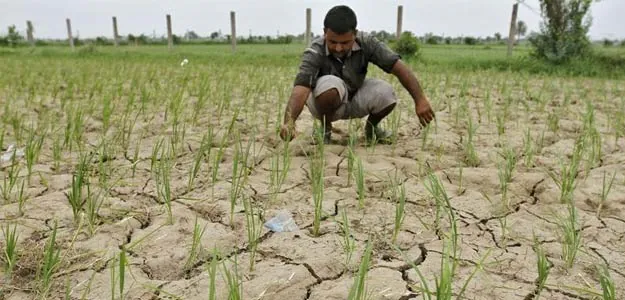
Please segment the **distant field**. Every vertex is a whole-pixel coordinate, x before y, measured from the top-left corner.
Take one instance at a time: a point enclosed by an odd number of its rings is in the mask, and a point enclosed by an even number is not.
[[[387,79],[394,85],[400,103],[383,125],[396,133],[394,145],[365,145],[361,120],[337,122],[332,145],[315,145],[311,136],[317,124],[305,108],[298,123],[299,139],[283,144],[277,134],[303,47],[299,45],[239,45],[235,55],[228,46],[176,46],[172,53],[162,46],[77,48],[74,54],[66,47],[0,49],[0,299],[363,299],[357,292],[366,292],[373,299],[431,299],[455,299],[460,295],[466,299],[624,299],[625,289],[625,92],[622,48],[597,48],[606,58],[598,62],[581,61],[556,68],[526,58],[530,48],[518,47],[509,63],[505,46],[423,46],[423,60],[411,62],[436,112],[436,123],[420,129],[411,98],[396,79],[371,65],[369,76]],[[299,229],[293,232],[272,232],[262,225],[282,211],[291,216]]]

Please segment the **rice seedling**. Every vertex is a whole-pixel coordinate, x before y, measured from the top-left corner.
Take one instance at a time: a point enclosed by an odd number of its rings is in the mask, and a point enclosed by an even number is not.
[[[472,118],[469,114],[468,119],[468,132],[467,140],[463,143],[464,153],[464,160],[468,167],[476,167],[480,164],[480,160],[477,154],[474,144],[474,139],[477,128],[473,122]]]
[[[209,264],[207,266],[207,270],[209,278],[209,284],[208,299],[211,300],[217,300],[216,295],[216,283],[217,263],[219,260],[219,254],[216,247],[214,247],[213,250],[212,257]]]
[[[11,157],[11,162],[10,166],[6,169],[6,173],[3,179],[3,183],[0,187],[0,190],[5,203],[9,203],[13,200],[11,199],[13,191],[17,184],[20,172],[19,163],[16,156],[17,148],[14,148]]]
[[[223,270],[225,278],[228,288],[228,295],[227,300],[240,300],[243,298],[242,283],[240,276],[238,272],[238,267],[239,265],[237,261],[237,256],[235,253],[234,260],[232,265],[234,270],[229,270],[226,265],[226,261],[224,259],[223,264]]]
[[[203,135],[200,147],[194,157],[193,164],[189,171],[187,189],[187,193],[193,189],[195,180],[200,170],[202,161],[206,159],[210,158],[210,154],[212,149],[212,145],[213,133],[212,127],[209,127],[208,132]]]
[[[540,244],[536,243],[535,248],[537,260],[537,265],[538,277],[536,281],[537,286],[536,288],[535,295],[534,299],[539,299],[540,295],[546,284],[550,271],[551,265],[545,254],[544,250]]]
[[[502,154],[504,161],[498,164],[498,175],[500,182],[500,187],[502,195],[502,201],[505,208],[510,208],[509,204],[509,200],[507,194],[508,189],[508,185],[512,180],[513,173],[516,166],[517,160],[516,154],[513,150],[509,148],[505,148]]]
[[[3,233],[4,247],[3,252],[4,270],[6,278],[11,278],[14,269],[17,263],[18,255],[17,247],[17,243],[19,238],[19,234],[17,232],[17,225],[14,225],[12,229],[10,227],[7,223],[6,226],[2,228]]]
[[[30,132],[24,152],[25,154],[27,169],[27,177],[29,181],[31,177],[33,165],[39,160],[39,155],[40,155],[44,140],[46,136],[45,130],[41,129],[40,128],[36,130],[31,126]]]
[[[128,260],[126,256],[126,249],[122,248],[119,253],[117,257],[113,261],[110,268],[111,284],[111,300],[115,300],[118,299],[122,300],[126,298],[126,296],[124,292],[125,284],[126,267],[129,266]],[[116,297],[117,291],[119,292],[119,298]]]
[[[25,195],[25,184],[27,180],[26,179],[22,179],[17,192],[18,212],[19,217],[24,215],[24,207],[27,199],[27,195]]]
[[[563,239],[562,244],[562,256],[565,263],[565,267],[568,269],[572,268],[578,253],[582,244],[582,236],[581,229],[579,229],[577,224],[578,222],[577,212],[573,203],[568,203],[567,208],[568,212],[568,216],[564,218],[558,218],[558,226]]]
[[[200,253],[201,247],[201,240],[204,233],[206,229],[207,223],[202,229],[199,225],[197,215],[195,218],[194,227],[191,244],[188,256],[183,268],[187,270],[194,265]]]
[[[242,195],[244,185],[246,184],[249,172],[248,169],[248,159],[252,143],[254,142],[250,139],[248,142],[247,148],[243,150],[241,142],[240,134],[237,130],[236,139],[235,152],[233,157],[230,195],[229,193],[230,201],[230,226],[234,227],[234,211],[237,201]]]
[[[393,232],[391,240],[391,243],[395,244],[396,242],[397,236],[400,230],[404,220],[405,215],[404,212],[406,201],[406,197],[404,185],[397,182],[397,179],[392,180],[393,184],[393,194],[392,192],[394,202],[396,202],[395,218],[394,223]]]
[[[524,135],[523,146],[524,160],[524,164],[526,168],[530,168],[534,166],[534,159],[535,151],[530,132],[529,126],[526,130],[526,134]]]
[[[259,239],[261,235],[262,227],[260,220],[260,216],[255,216],[256,213],[251,200],[251,197],[244,197],[243,201],[244,205],[245,214],[246,220],[246,227],[248,242],[247,250],[249,251],[250,257],[250,267],[249,271],[252,272],[254,271],[254,266]]]
[[[550,176],[560,189],[560,199],[561,203],[570,203],[573,199],[573,193],[576,187],[576,179],[582,156],[583,148],[583,142],[579,138],[575,145],[573,152],[572,157],[568,165],[561,161],[560,162],[560,176],[559,178],[551,172],[548,171],[549,176]]]
[[[152,172],[154,173],[155,181],[156,194],[158,201],[164,205],[167,212],[167,224],[173,224],[173,217],[171,209],[172,194],[171,187],[171,171],[175,163],[170,144],[163,147],[163,138],[153,147],[152,158]],[[157,165],[156,159],[157,152],[160,147],[160,154]]]
[[[602,290],[602,300],[613,300],[618,299],[615,290],[615,285],[614,281],[610,275],[609,270],[606,265],[601,265],[596,267],[599,274],[599,279]]]
[[[310,177],[312,190],[312,194],[314,206],[313,235],[318,237],[319,233],[320,223],[322,215],[322,205],[324,198],[324,184],[325,176],[324,172],[325,170],[324,143],[322,142],[323,136],[322,137],[323,131],[317,134],[320,142],[317,143],[316,151],[309,158]]]
[[[364,170],[361,158],[357,156],[356,157],[355,159],[356,163],[356,169],[355,182],[357,187],[357,191],[359,206],[360,208],[364,208],[364,202],[366,194],[365,183]]]
[[[348,137],[347,152],[348,168],[347,185],[351,187],[351,181],[354,176],[354,166],[355,160],[357,156],[354,150],[357,140],[356,132],[357,132],[355,123],[353,119],[350,119],[348,125]]]
[[[370,237],[368,241],[363,255],[361,261],[358,272],[350,289],[347,299],[352,300],[364,300],[369,298],[369,293],[370,293],[367,289],[367,284],[366,280],[370,265],[373,242]]]
[[[291,158],[290,154],[289,143],[283,143],[283,147],[280,153],[272,156],[271,161],[271,169],[270,184],[272,191],[273,199],[271,200],[275,201],[277,197],[278,193],[280,193],[283,184],[289,171],[291,163]]]
[[[433,123],[430,123],[423,127],[422,128],[421,132],[422,136],[422,142],[421,146],[422,150],[425,150],[425,148],[427,145],[429,134],[432,126],[431,124]]]
[[[44,250],[44,255],[43,260],[38,270],[36,278],[39,282],[39,292],[43,298],[46,298],[52,283],[53,276],[58,269],[61,261],[60,254],[61,249],[57,247],[56,242],[56,238],[58,223],[55,219],[51,235],[49,237]]]
[[[347,269],[352,257],[355,250],[355,241],[351,233],[349,220],[347,216],[347,212],[344,207],[341,211],[341,221],[339,225],[341,229],[342,237],[341,245],[345,255],[345,260],[344,264]]]
[[[616,172],[613,173],[609,182],[606,182],[606,173],[608,173],[604,171],[604,174],[602,184],[602,191],[600,197],[600,201],[597,207],[597,209],[596,214],[597,218],[601,218],[601,212],[607,200],[607,198],[610,192],[616,176]]]
[[[83,196],[83,192],[84,188],[90,189],[89,174],[89,164],[91,160],[92,155],[82,154],[81,156],[75,172],[72,176],[72,181],[70,191],[66,195],[67,198],[72,209],[74,220],[74,225],[78,224],[85,201]]]

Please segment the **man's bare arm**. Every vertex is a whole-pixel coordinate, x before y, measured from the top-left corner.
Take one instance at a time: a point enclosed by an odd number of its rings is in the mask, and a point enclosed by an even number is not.
[[[301,113],[311,90],[310,88],[303,86],[296,85],[293,89],[286,107],[283,121],[285,125],[293,126],[296,121]]]
[[[435,115],[426,96],[425,95],[415,75],[412,71],[402,60],[398,60],[393,66],[391,73],[395,75],[401,83],[405,89],[409,92],[413,99],[415,104],[415,111],[420,120],[421,125],[425,126],[435,118]]]
[[[410,94],[416,103],[426,98],[420,85],[416,77],[412,71],[402,60],[398,60],[394,65],[391,73],[397,77],[400,82],[404,87]]]
[[[311,91],[311,89],[305,86],[295,85],[293,89],[285,110],[284,114],[283,125],[281,126],[280,135],[283,140],[287,141],[295,138],[296,133],[295,130],[295,123],[302,111],[308,97]]]

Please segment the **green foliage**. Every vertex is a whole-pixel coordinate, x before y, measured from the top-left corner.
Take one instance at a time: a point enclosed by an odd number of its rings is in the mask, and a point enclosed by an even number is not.
[[[400,37],[393,45],[393,49],[405,59],[412,58],[419,58],[421,54],[419,42],[415,36],[411,32],[407,31],[402,33]]]
[[[588,37],[588,32],[591,24],[591,20],[587,15],[593,0],[540,0],[541,9],[544,21],[541,24],[541,31],[529,39],[534,48],[533,55],[541,59],[558,64],[567,62],[574,58],[585,56],[591,53],[591,43]]]
[[[478,39],[477,39],[473,37],[468,36],[463,38],[463,43],[469,45],[477,45],[479,43]]]

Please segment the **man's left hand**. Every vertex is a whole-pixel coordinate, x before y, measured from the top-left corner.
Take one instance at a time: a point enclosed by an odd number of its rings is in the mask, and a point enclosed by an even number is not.
[[[428,124],[435,118],[435,115],[427,98],[423,98],[415,102],[415,109],[416,113],[419,118],[421,125],[425,127]]]

